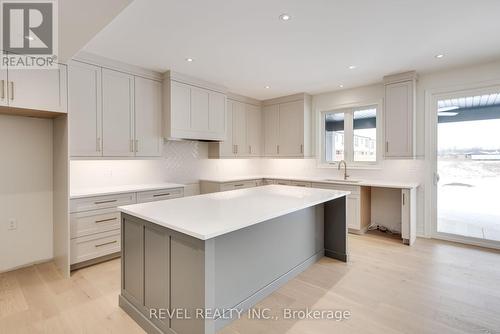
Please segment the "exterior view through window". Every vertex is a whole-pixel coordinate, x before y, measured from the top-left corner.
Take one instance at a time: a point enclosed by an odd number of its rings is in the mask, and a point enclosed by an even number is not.
[[[438,186],[438,216],[437,231],[461,236],[500,241],[500,208],[497,194],[500,186],[500,93],[438,101],[438,172],[440,179]]]
[[[342,160],[346,160],[348,164],[352,163],[356,164],[373,163],[377,161],[377,106],[368,106],[366,107],[344,109],[337,111],[326,112],[324,115],[324,162],[329,163],[334,163]]]

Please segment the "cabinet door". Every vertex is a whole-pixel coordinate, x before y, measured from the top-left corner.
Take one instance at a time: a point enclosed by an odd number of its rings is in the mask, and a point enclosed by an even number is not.
[[[413,130],[414,96],[414,84],[412,80],[405,82],[386,85],[385,118],[385,156],[391,158],[391,157],[398,158],[413,157]]]
[[[304,130],[304,106],[303,101],[296,101],[294,102],[284,103],[279,105],[279,155],[292,157],[303,156]]]
[[[103,130],[103,156],[134,156],[133,117],[134,116],[133,109],[134,80],[133,76],[120,72],[106,69],[102,69],[102,98],[103,104],[102,108]]]
[[[65,65],[59,65],[58,69],[36,70],[8,70],[8,77],[9,83],[8,87],[9,103],[10,107],[66,113],[67,89],[67,73]]]
[[[7,86],[8,82],[7,77],[7,70],[3,69],[0,69],[0,106],[7,106],[8,104],[7,91]]]
[[[209,131],[219,138],[225,138],[226,128],[227,127],[226,120],[226,96],[220,93],[211,91],[209,94]]]
[[[166,124],[166,126],[171,128],[175,135],[175,130],[179,130],[186,131],[190,130],[191,124],[191,89],[188,85],[172,81],[171,82],[171,95],[170,118],[171,124]]]
[[[265,106],[263,109],[263,118],[264,140],[264,155],[269,156],[278,156],[279,127],[279,105],[272,105],[270,106]]]
[[[98,156],[102,156],[102,133],[101,74],[101,68],[99,67],[77,62],[70,62],[68,70],[68,119],[69,125],[70,155],[87,157]]]
[[[226,140],[219,143],[219,153],[220,157],[234,157],[235,153],[233,142],[233,101],[226,101],[227,108],[226,106],[226,121],[227,125],[226,136]]]
[[[205,133],[209,132],[209,92],[206,90],[194,87],[191,87],[191,130]]]
[[[246,104],[246,116],[247,134],[247,138],[248,156],[260,156],[261,152],[262,142],[262,115],[260,107],[252,105]]]
[[[247,149],[246,136],[246,115],[245,104],[238,102],[234,101],[233,104],[233,139],[233,143],[236,155],[239,156],[246,156],[248,151]]]
[[[346,215],[347,225],[349,229],[359,230],[361,229],[360,220],[360,199],[359,195],[349,195],[348,197],[347,195],[346,206]]]
[[[145,157],[150,157],[161,156],[161,152],[163,140],[161,130],[161,83],[156,81],[138,77],[135,77],[134,81],[135,123],[135,152],[136,156]]]

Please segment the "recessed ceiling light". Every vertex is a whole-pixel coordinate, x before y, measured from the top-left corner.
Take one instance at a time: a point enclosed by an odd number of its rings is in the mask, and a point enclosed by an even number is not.
[[[444,58],[444,54],[439,54],[435,56],[435,58],[440,59]]]
[[[266,84],[265,89],[270,89],[270,87],[271,86],[267,85]]]
[[[340,83],[339,88],[344,88],[344,86],[345,85],[341,84]]]
[[[351,70],[355,69],[358,67],[354,65],[350,65],[348,68]]]
[[[195,60],[192,58],[186,58],[185,60],[188,62],[192,62]]]
[[[285,14],[281,14],[279,17],[279,19],[283,21],[287,21],[291,19],[291,15],[284,13]]]

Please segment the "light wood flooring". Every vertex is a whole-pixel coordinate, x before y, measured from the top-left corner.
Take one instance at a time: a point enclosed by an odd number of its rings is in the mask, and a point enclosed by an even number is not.
[[[261,302],[256,307],[273,309],[274,313],[280,315],[283,308],[301,309],[306,308],[322,310],[350,310],[352,319],[339,322],[328,320],[252,320],[244,318],[234,322],[222,330],[220,334],[275,333],[304,334],[323,333],[500,333],[500,252],[439,241],[419,239],[414,247],[405,246],[393,239],[374,235],[356,236],[350,235],[351,262],[347,264],[324,258]],[[70,279],[62,279],[52,263],[37,265],[7,273],[0,274],[0,333],[143,333],[140,327],[119,308],[117,301],[120,285],[120,260],[111,261],[76,271]]]

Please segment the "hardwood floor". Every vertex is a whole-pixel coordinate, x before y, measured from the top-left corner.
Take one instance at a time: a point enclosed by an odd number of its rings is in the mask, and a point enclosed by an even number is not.
[[[222,329],[221,334],[274,333],[304,334],[323,333],[500,333],[500,252],[439,241],[419,239],[414,247],[405,246],[393,239],[372,235],[358,236],[350,235],[351,262],[347,264],[324,258],[257,305],[258,308],[270,308],[274,314],[282,315],[282,308],[329,310],[348,310],[352,315],[350,319],[337,322],[333,320],[252,320],[245,317]],[[74,272],[70,279],[62,279],[52,263],[43,264],[7,273],[0,274],[0,333],[143,333],[140,327],[116,305],[120,287],[120,260],[113,260]]]

